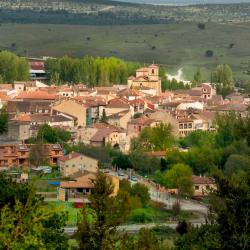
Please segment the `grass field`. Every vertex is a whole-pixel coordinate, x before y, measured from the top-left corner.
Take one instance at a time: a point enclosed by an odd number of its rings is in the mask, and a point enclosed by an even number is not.
[[[231,65],[237,79],[250,79],[250,76],[243,75],[244,66],[241,64],[247,62],[250,57],[250,23],[236,24],[225,24],[207,23],[205,31],[198,29],[196,23],[183,23],[181,24],[151,25],[110,26],[57,25],[39,24],[2,24],[0,27],[0,49],[11,49],[22,55],[37,56],[61,56],[66,54],[80,57],[86,54],[96,56],[115,56],[123,58],[127,60],[149,63],[153,62],[167,65],[171,73],[175,72],[178,68],[182,67],[187,79],[193,78],[193,72],[199,67],[201,68],[204,80],[209,80],[211,70],[218,64],[223,63],[227,63]],[[210,58],[205,57],[205,52],[209,49],[214,52],[214,56]],[[228,46],[233,43],[232,49]]]

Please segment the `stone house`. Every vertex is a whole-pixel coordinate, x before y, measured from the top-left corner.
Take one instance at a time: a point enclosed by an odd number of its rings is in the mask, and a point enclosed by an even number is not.
[[[192,177],[193,189],[194,191],[193,196],[198,198],[200,197],[207,196],[212,190],[216,190],[217,188],[214,180],[211,178],[203,176],[197,176],[193,175]]]
[[[64,156],[60,157],[58,160],[58,165],[63,176],[68,177],[80,171],[81,172],[87,172],[96,173],[98,170],[98,160],[97,160],[93,158],[79,153],[74,152]]]
[[[80,126],[84,127],[91,124],[91,112],[88,108],[87,106],[80,102],[70,99],[65,99],[67,100],[58,100],[60,101],[54,103],[52,107],[52,113],[54,114],[58,114],[62,113],[76,118],[76,126]]]

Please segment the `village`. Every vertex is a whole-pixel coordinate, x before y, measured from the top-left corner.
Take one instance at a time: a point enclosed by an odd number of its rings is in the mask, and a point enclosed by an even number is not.
[[[158,66],[154,64],[136,70],[136,74],[128,78],[127,85],[116,85],[108,87],[101,87],[89,88],[83,84],[63,85],[59,86],[47,85],[42,82],[44,75],[44,65],[39,62],[31,62],[31,74],[35,79],[28,81],[15,81],[11,84],[0,84],[0,106],[6,106],[9,115],[8,132],[1,135],[0,152],[0,170],[16,169],[27,170],[34,166],[30,161],[30,152],[33,144],[27,142],[32,138],[36,138],[39,128],[45,124],[55,128],[59,128],[70,133],[70,139],[67,143],[72,144],[81,143],[95,147],[108,146],[119,149],[123,154],[129,153],[132,139],[138,137],[144,128],[152,128],[160,124],[170,124],[174,136],[182,139],[194,131],[215,131],[214,120],[217,113],[222,114],[234,111],[242,117],[246,116],[249,103],[249,98],[237,92],[230,94],[224,100],[221,95],[217,95],[214,86],[210,83],[205,83],[189,89],[162,92]],[[51,166],[58,166],[63,177],[70,177],[76,181],[61,182],[57,199],[63,201],[67,200],[70,192],[70,197],[75,197],[77,190],[82,194],[88,194],[93,186],[89,178],[98,171],[99,164],[97,159],[75,152],[65,155],[62,146],[58,144],[43,144],[43,150],[47,163]],[[214,186],[214,182],[205,177],[193,176],[194,196],[205,196],[211,185]],[[151,157],[164,158],[168,152],[165,151],[147,152]],[[116,193],[119,188],[119,173],[113,173],[113,179],[116,184]],[[158,190],[169,193],[179,191],[162,189],[158,186]],[[138,177],[133,176],[136,182]],[[120,177],[125,175],[121,173]]]

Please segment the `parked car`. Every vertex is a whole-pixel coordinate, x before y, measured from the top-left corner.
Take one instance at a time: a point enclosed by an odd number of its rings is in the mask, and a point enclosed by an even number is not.
[[[118,176],[123,176],[126,175],[122,172],[118,172]]]
[[[131,180],[133,181],[137,181],[137,177],[135,176],[131,176]]]

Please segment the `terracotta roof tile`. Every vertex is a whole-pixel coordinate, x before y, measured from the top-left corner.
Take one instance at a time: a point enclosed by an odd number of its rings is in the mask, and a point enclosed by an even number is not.
[[[56,99],[56,95],[54,94],[49,94],[48,92],[37,90],[39,91],[26,92],[22,92],[15,98],[18,99],[29,99],[46,100],[54,100]]]

